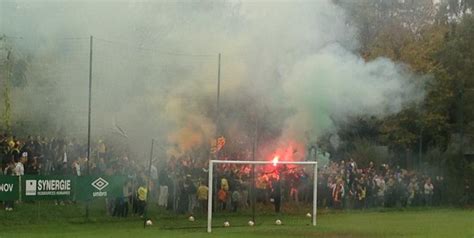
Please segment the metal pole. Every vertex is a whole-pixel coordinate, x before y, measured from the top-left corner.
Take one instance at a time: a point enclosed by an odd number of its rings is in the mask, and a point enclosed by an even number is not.
[[[154,139],[152,139],[151,144],[151,149],[149,162],[148,171],[147,189],[146,199],[146,203],[148,203],[150,191],[150,190],[151,170],[153,157],[154,147]],[[146,226],[146,222],[148,218],[147,213],[148,208],[148,204],[145,205],[144,218],[144,229]]]
[[[221,91],[221,53],[219,53],[219,55],[217,63],[217,122],[219,122],[219,102]]]
[[[91,109],[92,89],[92,69],[93,49],[93,36],[90,36],[90,42],[89,73],[89,89],[88,110],[88,128],[87,149],[87,160],[86,165],[87,171],[87,175],[90,175],[90,168],[89,164],[90,164],[91,144]],[[89,199],[86,203],[86,220],[88,220],[89,216],[89,201],[90,203]]]
[[[212,213],[213,195],[213,164],[212,159],[209,163],[208,180],[208,215],[207,219],[208,219],[207,227],[207,231],[209,234],[212,230]]]
[[[252,220],[255,224],[255,214],[256,200],[255,177],[255,164],[252,164],[252,175],[251,173],[252,181],[251,193],[252,203]]]
[[[218,66],[217,85],[217,89],[216,108],[216,126],[215,151],[216,159],[219,160],[218,141],[218,139],[220,135],[220,108],[219,110],[220,104],[220,84],[221,64],[221,53],[219,53],[218,56]],[[216,206],[218,205],[216,204],[215,204]]]
[[[252,181],[251,191],[252,199],[252,220],[255,224],[255,217],[256,197],[256,191],[255,184],[256,186],[255,175],[255,164],[252,164],[252,169],[251,173]],[[255,128],[254,141],[252,148],[252,157],[253,161],[256,161],[256,157],[255,155],[257,146],[258,128],[258,118],[256,114],[255,124]]]
[[[461,79],[460,82],[460,87],[459,91],[460,97],[460,102],[458,107],[459,113],[459,124],[460,144],[460,158],[461,164],[464,168],[464,79]]]
[[[418,162],[415,166],[417,167],[415,168],[418,168],[421,161],[422,161],[423,157],[422,150],[423,152],[423,129],[424,128],[420,127],[419,138],[419,151]]]
[[[88,127],[87,152],[87,161],[86,166],[87,170],[87,174],[90,175],[90,168],[89,164],[91,151],[91,145],[90,147],[91,141],[91,109],[92,89],[92,69],[93,49],[93,36],[90,36],[90,43],[89,72],[89,88],[88,109]]]
[[[218,159],[218,153],[217,148],[218,144],[218,139],[220,131],[220,85],[221,59],[221,55],[219,52],[218,57],[218,66],[217,85],[217,89],[216,108],[216,159]]]
[[[314,168],[313,191],[313,208],[312,221],[312,225],[315,226],[316,226],[317,207],[317,183],[318,177],[317,179],[318,173],[318,167],[316,163],[314,166]]]

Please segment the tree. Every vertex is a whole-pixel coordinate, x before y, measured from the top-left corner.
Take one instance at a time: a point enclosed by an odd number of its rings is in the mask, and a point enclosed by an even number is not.
[[[408,42],[419,38],[426,27],[433,24],[438,10],[432,0],[407,0],[403,1],[397,0],[362,0],[358,1],[344,0],[334,0],[335,3],[343,8],[349,16],[348,23],[356,28],[359,33],[360,52],[363,57],[369,60],[380,56],[384,56],[399,61],[404,47]]]
[[[474,8],[474,0],[443,0],[440,5],[440,8],[442,12],[448,16],[448,19],[458,19],[463,16],[465,15]]]
[[[445,43],[445,38],[449,31],[448,13],[443,12],[444,8],[430,0],[408,0],[352,1],[340,0],[335,2],[348,12],[350,23],[359,30],[361,45],[360,54],[368,61],[380,57],[386,57],[403,64],[421,77],[414,77],[425,84],[425,98],[421,103],[410,105],[399,113],[380,120],[378,124],[379,136],[374,136],[371,140],[380,141],[388,146],[393,150],[409,154],[410,151],[426,150],[430,147],[439,147],[445,150],[449,142],[452,126],[452,106],[455,98],[456,90],[455,84],[449,74],[439,62],[437,57],[439,50]]]
[[[12,57],[11,53],[11,49],[7,47],[6,41],[6,37],[2,36],[0,39],[2,43],[2,74],[1,74],[3,79],[1,83],[3,83],[3,99],[4,103],[3,122],[5,129],[10,132],[11,130],[11,112],[10,89],[10,84],[12,68],[11,57]]]
[[[474,16],[470,15],[466,15],[458,25],[453,25],[453,27],[447,36],[445,45],[440,50],[438,54],[439,63],[444,68],[445,77],[453,82],[455,104],[453,101],[453,107],[456,110],[452,112],[452,121],[457,123],[458,131],[461,135],[465,133],[474,134],[472,124],[474,121],[474,115],[473,111],[474,107]]]
[[[12,110],[11,105],[11,89],[14,87],[22,87],[26,85],[27,81],[26,73],[28,68],[28,64],[27,60],[19,56],[16,53],[8,40],[7,36],[4,35],[0,37],[0,74],[3,80],[1,80],[0,85],[3,84],[3,118],[2,118],[5,129],[9,132],[11,131],[11,114]]]

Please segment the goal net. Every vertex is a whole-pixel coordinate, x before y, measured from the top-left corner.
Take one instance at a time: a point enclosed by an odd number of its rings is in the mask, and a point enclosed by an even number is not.
[[[274,218],[270,221],[277,225],[289,223],[281,218],[293,212],[297,218],[316,226],[317,200],[317,161],[243,161],[221,160],[210,160],[208,171],[207,229],[208,233],[212,231],[213,223],[219,226],[232,226],[236,224],[253,226],[261,223],[261,220],[268,219],[268,215]]]

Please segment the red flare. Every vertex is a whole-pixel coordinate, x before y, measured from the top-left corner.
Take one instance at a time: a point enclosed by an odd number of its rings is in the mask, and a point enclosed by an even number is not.
[[[279,160],[279,156],[275,156],[272,161],[273,162],[273,166],[277,166],[277,164]]]

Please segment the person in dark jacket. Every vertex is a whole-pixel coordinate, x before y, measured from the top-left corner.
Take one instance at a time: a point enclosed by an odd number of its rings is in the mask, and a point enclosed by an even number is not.
[[[275,211],[277,213],[281,212],[280,211],[281,205],[281,183],[279,178],[275,177],[272,180],[272,195],[271,197],[273,200]]]

